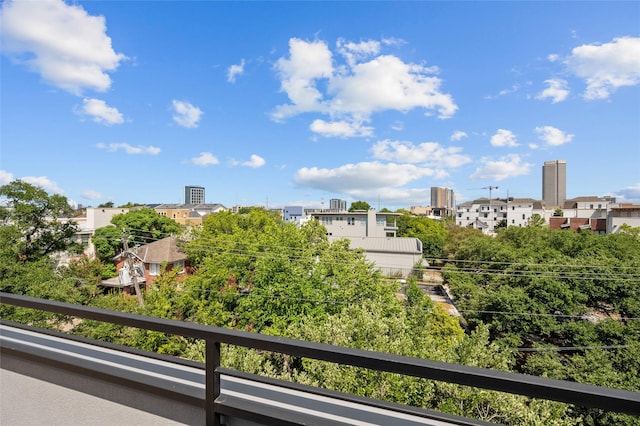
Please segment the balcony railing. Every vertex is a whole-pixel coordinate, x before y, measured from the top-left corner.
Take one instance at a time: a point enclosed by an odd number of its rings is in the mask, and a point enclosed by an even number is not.
[[[220,347],[222,343],[324,361],[463,385],[573,404],[580,406],[620,412],[638,416],[640,412],[640,393],[635,392],[519,374],[376,352],[329,345],[196,324],[113,311],[4,293],[0,293],[0,302],[7,304],[132,327],[204,340],[206,344],[205,381],[205,400],[206,420],[208,425],[219,425],[221,412],[228,409],[220,398],[220,373],[229,374],[228,370],[222,369],[220,365]]]

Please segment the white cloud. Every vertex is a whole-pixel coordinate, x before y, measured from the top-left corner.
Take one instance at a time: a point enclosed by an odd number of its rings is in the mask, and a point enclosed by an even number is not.
[[[539,145],[535,143],[529,143],[528,145],[530,149],[534,150],[539,148]]]
[[[518,146],[517,139],[516,135],[512,132],[508,130],[502,129],[498,129],[496,133],[491,137],[490,142],[492,146],[501,147],[514,147]]]
[[[0,170],[0,185],[5,185],[15,180],[13,174],[8,172],[4,170]]]
[[[4,52],[11,54],[15,61],[25,64],[49,83],[79,96],[86,89],[105,91],[111,86],[111,79],[107,73],[115,70],[126,57],[120,53],[116,53],[112,47],[111,39],[106,34],[105,18],[101,16],[90,16],[80,5],[69,5],[60,0],[33,1],[25,0],[3,1],[0,31]]]
[[[544,141],[547,145],[556,146],[562,145],[570,142],[574,138],[574,134],[568,134],[554,127],[550,126],[544,126],[540,127],[536,127],[535,130],[540,140]]]
[[[619,191],[615,196],[623,199],[621,200],[617,200],[618,202],[622,201],[626,203],[640,204],[640,181],[634,185],[629,186]]]
[[[93,117],[93,121],[98,123],[107,125],[122,124],[124,120],[123,116],[116,108],[108,106],[104,100],[84,98],[82,107],[79,112],[82,114],[88,115]]]
[[[339,39],[337,43],[337,50],[345,59],[350,66],[354,65],[358,62],[366,59],[378,54],[380,51],[380,42],[372,40],[361,42],[359,43],[349,42],[343,39]]]
[[[450,118],[458,108],[450,95],[440,91],[442,80],[436,76],[438,68],[404,62],[394,55],[380,55],[380,43],[375,41],[356,43],[340,40],[337,44],[338,53],[345,58],[345,62],[334,64],[334,56],[324,41],[309,42],[292,37],[289,43],[289,58],[279,58],[275,67],[281,83],[281,90],[288,95],[290,103],[277,106],[272,113],[272,120],[281,121],[299,114],[311,112],[328,115],[333,123],[357,123],[368,122],[373,113],[386,110],[395,110],[406,112],[416,108],[423,108],[429,114],[436,109],[440,118]],[[324,121],[316,121],[315,129],[325,130]],[[362,136],[356,131],[353,136]]]
[[[634,86],[640,84],[640,37],[619,37],[608,43],[600,44],[591,44],[579,46],[573,49],[571,55],[564,60],[565,64],[574,75],[585,80],[587,86],[583,95],[585,99],[591,100],[598,99],[606,99],[617,89],[624,86]]]
[[[310,130],[325,137],[339,137],[343,138],[360,136],[365,137],[371,136],[373,133],[373,128],[368,126],[363,126],[363,123],[359,122],[339,121],[329,122],[319,119],[315,119],[310,126]]]
[[[36,177],[32,176],[27,176],[19,179],[27,183],[40,187],[46,191],[50,193],[64,194],[64,192],[56,183],[45,176]]]
[[[201,152],[199,157],[195,157],[191,159],[191,162],[196,165],[203,166],[215,165],[219,164],[219,162],[218,158],[213,155],[212,153],[208,152]]]
[[[245,59],[242,59],[240,64],[232,65],[228,68],[227,73],[227,81],[231,83],[235,83],[236,79],[236,77],[243,74],[244,72]]]
[[[261,157],[257,155],[253,154],[252,156],[251,154],[250,160],[242,163],[243,166],[254,168],[259,168],[265,165],[266,161]]]
[[[115,152],[119,150],[123,150],[128,154],[139,154],[156,155],[160,153],[161,149],[157,147],[151,146],[145,146],[141,145],[135,146],[125,143],[113,143],[109,144],[99,143],[96,146],[100,149],[106,150],[110,152]]]
[[[495,161],[487,157],[483,157],[481,160],[482,166],[475,171],[470,177],[473,180],[483,179],[500,181],[512,177],[529,174],[532,165],[528,163],[522,163],[519,155],[515,154],[510,154]]]
[[[104,195],[99,192],[91,190],[86,190],[82,191],[81,196],[86,199],[93,200],[98,200],[103,199],[106,197]]]
[[[466,132],[457,130],[451,135],[450,140],[456,142],[454,141],[459,141],[463,139],[464,138],[468,137],[468,135]]]
[[[567,82],[562,79],[549,79],[544,82],[549,86],[536,96],[536,99],[542,100],[550,98],[552,103],[557,103],[565,100],[568,96],[570,92],[567,88]]]
[[[501,96],[504,96],[513,93],[517,92],[521,89],[521,85],[519,84],[513,84],[510,88],[501,90],[495,95],[491,95],[485,96],[485,99],[495,99]]]
[[[391,125],[391,129],[395,130],[396,131],[402,131],[404,128],[404,123],[400,121],[396,121]]]
[[[294,181],[298,186],[318,189],[336,193],[345,193],[350,194],[362,191],[380,190],[382,188],[392,188],[403,185],[426,176],[445,177],[445,173],[433,169],[420,167],[410,164],[397,164],[391,163],[385,164],[378,162],[363,162],[355,164],[348,164],[333,169],[312,167],[299,169],[294,176]]]
[[[372,151],[375,158],[383,160],[407,163],[421,164],[427,166],[442,168],[455,168],[471,162],[471,158],[465,155],[460,154],[463,148],[455,147],[450,147],[444,148],[440,144],[433,142],[427,142],[416,145],[410,142],[396,141],[385,140],[378,142],[372,147]]]
[[[181,126],[188,128],[194,128],[198,126],[198,123],[203,113],[199,108],[195,106],[188,102],[184,101],[173,100],[172,102],[174,111],[173,120]]]

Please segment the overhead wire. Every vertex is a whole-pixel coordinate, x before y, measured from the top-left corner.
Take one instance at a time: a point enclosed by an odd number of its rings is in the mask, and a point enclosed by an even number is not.
[[[516,270],[489,269],[466,267],[458,267],[445,272],[507,277],[528,278],[547,278],[560,279],[564,278],[606,281],[640,281],[640,272],[635,273],[617,272],[609,271],[600,273],[576,271]],[[308,259],[295,255],[295,251],[304,252],[303,248],[251,243],[245,244],[222,239],[201,239],[190,245],[212,254],[225,254],[258,257],[279,258],[286,257],[292,261]],[[601,268],[605,265],[546,264],[486,261],[473,261],[449,259],[426,258],[431,261],[435,260],[453,263],[472,263],[505,265],[513,267],[525,266],[563,268]],[[382,264],[378,262],[377,267],[404,272],[411,272],[416,268],[398,267],[393,264]],[[227,243],[232,243],[249,246],[247,248],[227,247],[220,246],[220,242]],[[348,264],[349,262],[335,260],[329,261],[324,262],[336,265],[341,264]],[[620,269],[636,269],[638,268],[615,265],[607,268]],[[157,241],[162,238],[152,238],[144,236],[145,240]],[[259,249],[274,249],[270,251],[259,251]],[[130,229],[136,231],[147,232],[149,231]],[[121,241],[113,237],[112,241]],[[171,235],[167,233],[163,235]]]

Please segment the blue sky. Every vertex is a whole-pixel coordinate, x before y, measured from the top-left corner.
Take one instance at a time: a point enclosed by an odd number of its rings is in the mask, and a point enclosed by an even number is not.
[[[107,202],[182,203],[184,185],[205,186],[207,202],[227,205],[327,206],[329,199],[365,200],[375,207],[400,208],[430,204],[430,186],[452,187],[459,202],[489,195],[487,186],[498,186],[491,195],[541,198],[541,165],[548,160],[567,160],[567,197],[615,195],[619,201],[640,203],[640,2],[194,2],[5,0],[2,5],[0,185],[21,178],[86,206]]]

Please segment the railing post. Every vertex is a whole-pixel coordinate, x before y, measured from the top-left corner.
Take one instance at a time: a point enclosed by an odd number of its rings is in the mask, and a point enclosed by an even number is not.
[[[206,339],[206,375],[205,382],[206,424],[209,426],[220,426],[220,415],[215,412],[214,405],[214,401],[220,394],[220,384],[219,375],[216,371],[220,364],[220,342],[214,340],[209,338],[210,339]]]

